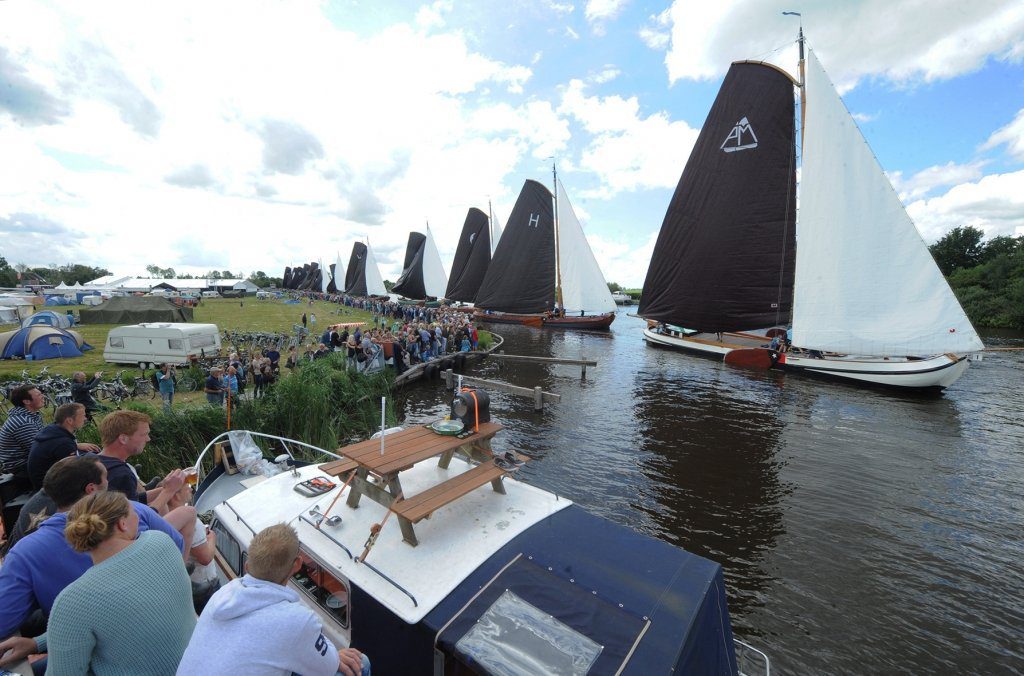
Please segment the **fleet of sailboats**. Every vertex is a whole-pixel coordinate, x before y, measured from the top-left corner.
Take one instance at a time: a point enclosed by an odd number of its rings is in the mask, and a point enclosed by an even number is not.
[[[916,388],[944,388],[956,381],[968,367],[968,354],[984,347],[855,123],[813,52],[805,65],[802,31],[799,83],[775,66],[758,62],[736,62],[731,67],[689,159],[666,214],[647,275],[638,314],[650,321],[643,335],[648,343],[724,358],[727,363],[798,371],[858,382]],[[800,89],[803,143],[799,218],[797,208],[794,84]]]

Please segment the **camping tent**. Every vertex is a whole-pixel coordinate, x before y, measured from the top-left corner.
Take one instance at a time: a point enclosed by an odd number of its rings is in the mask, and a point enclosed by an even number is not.
[[[48,296],[45,302],[45,306],[60,306],[75,305],[76,303],[64,297],[60,296]]]
[[[41,311],[26,318],[22,322],[22,327],[41,325],[50,326],[58,328],[67,328],[71,326],[71,322],[66,314],[49,311]]]
[[[0,358],[5,359],[17,357],[30,357],[37,360],[54,358],[79,357],[84,350],[92,349],[77,332],[48,326],[31,326],[0,334]]]
[[[127,296],[112,298],[101,304],[92,308],[84,308],[79,312],[81,324],[132,324],[150,322],[188,322],[193,320],[193,308],[176,306],[170,299],[153,296]]]

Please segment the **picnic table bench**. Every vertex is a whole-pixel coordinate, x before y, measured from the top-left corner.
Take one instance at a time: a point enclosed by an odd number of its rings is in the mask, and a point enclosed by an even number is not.
[[[357,508],[361,498],[365,496],[395,513],[405,541],[414,546],[418,544],[413,527],[414,523],[428,517],[435,511],[489,482],[497,493],[505,493],[501,480],[509,470],[495,465],[489,442],[503,427],[497,423],[482,423],[472,434],[463,438],[439,435],[427,426],[416,426],[384,437],[384,449],[381,453],[381,439],[372,439],[340,448],[336,452],[343,459],[321,464],[321,470],[332,476],[345,478],[352,486],[346,503],[350,508]],[[414,496],[405,496],[399,474],[421,461],[439,456],[438,467],[447,470],[454,453],[461,453],[471,462],[480,463],[467,471],[458,474]],[[380,480],[377,484],[367,480],[371,474]]]

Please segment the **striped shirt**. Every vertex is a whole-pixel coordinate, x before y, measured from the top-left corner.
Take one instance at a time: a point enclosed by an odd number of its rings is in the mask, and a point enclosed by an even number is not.
[[[35,437],[43,427],[42,415],[38,412],[31,412],[22,407],[15,407],[10,412],[6,421],[0,429],[0,464],[5,472],[15,473],[25,470],[30,449]]]

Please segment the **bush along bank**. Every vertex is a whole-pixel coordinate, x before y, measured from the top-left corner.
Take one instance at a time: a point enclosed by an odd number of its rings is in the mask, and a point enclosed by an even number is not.
[[[385,414],[387,427],[397,424],[396,409],[389,393],[394,374],[386,370],[377,374],[363,375],[345,370],[345,359],[338,353],[325,358],[304,363],[289,375],[283,377],[261,398],[235,400],[231,413],[231,428],[254,431],[293,439],[330,450],[354,440],[362,439],[379,430],[381,397],[388,397]],[[194,464],[199,454],[211,440],[228,428],[225,408],[204,405],[176,408],[170,412],[164,412],[158,399],[154,403],[125,402],[122,408],[144,412],[152,418],[150,440],[144,452],[135,459],[144,480],[176,468]],[[99,443],[97,427],[89,425],[78,433],[79,441]]]

